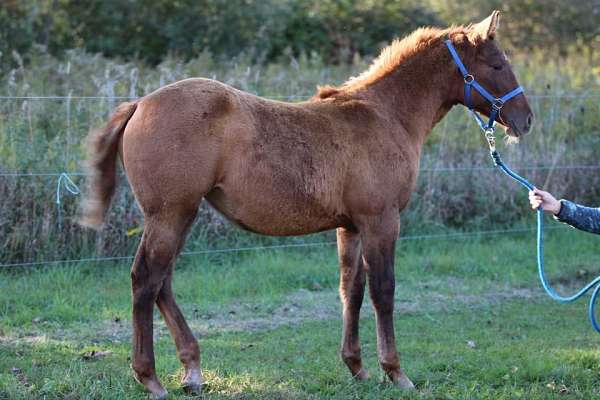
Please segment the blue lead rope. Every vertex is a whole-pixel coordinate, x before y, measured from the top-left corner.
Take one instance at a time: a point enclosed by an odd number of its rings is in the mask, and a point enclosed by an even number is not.
[[[475,80],[474,76],[470,74],[460,58],[449,38],[445,43],[464,81],[464,102],[484,134],[489,146],[494,165],[499,167],[505,174],[529,190],[533,190],[535,186],[511,170],[502,160],[495,147],[494,129],[496,120],[504,103],[523,92],[523,88],[519,86],[498,99],[493,96]],[[595,287],[591,297],[588,312],[591,323],[595,330],[600,334],[600,327],[597,322],[595,316],[596,300],[600,291],[600,276],[593,280],[580,290],[571,296],[561,296],[548,284],[545,274],[543,250],[543,210],[537,209],[537,256],[538,272],[543,288],[551,298],[562,303],[569,303],[578,299],[590,290]],[[492,105],[488,122],[486,123],[474,110],[471,93],[473,88]]]
[[[597,296],[600,290],[600,276],[597,277],[573,295],[569,296],[563,296],[557,293],[549,284],[545,275],[545,269],[543,249],[544,230],[543,232],[544,222],[543,212],[540,207],[537,211],[537,256],[538,272],[543,287],[547,294],[553,299],[562,303],[569,303],[577,300],[590,290],[595,287],[590,299],[588,313],[591,324],[596,331],[600,334],[600,327],[596,321],[595,312]],[[505,174],[519,183],[529,190],[533,190],[534,186],[524,178],[512,171],[502,160],[496,150],[492,148],[490,154],[495,165],[499,167]]]

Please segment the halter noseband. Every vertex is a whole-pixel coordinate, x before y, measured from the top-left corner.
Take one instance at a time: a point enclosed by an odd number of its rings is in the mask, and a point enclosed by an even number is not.
[[[448,38],[445,43],[453,59],[464,79],[464,101],[469,110],[474,116],[478,124],[485,133],[485,135],[492,150],[495,145],[493,136],[496,119],[501,109],[506,102],[521,93],[523,93],[523,88],[519,86],[503,96],[498,98],[493,96],[475,80],[474,76],[470,74],[462,62],[451,41]],[[482,118],[474,111],[471,99],[471,91],[473,88],[492,105],[487,125]]]

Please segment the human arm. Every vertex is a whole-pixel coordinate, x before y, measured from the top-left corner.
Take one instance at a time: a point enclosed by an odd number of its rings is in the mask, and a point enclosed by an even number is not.
[[[564,199],[558,200],[550,193],[537,189],[529,192],[529,198],[532,208],[537,210],[540,206],[545,211],[553,214],[554,218],[575,228],[592,233],[600,234],[600,208],[586,207]]]

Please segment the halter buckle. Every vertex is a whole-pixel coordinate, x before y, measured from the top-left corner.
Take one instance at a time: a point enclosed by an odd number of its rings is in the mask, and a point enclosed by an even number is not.
[[[492,107],[497,110],[499,110],[503,107],[504,103],[503,99],[497,98],[493,100]]]
[[[472,84],[473,83],[475,79],[473,75],[469,74],[468,74],[464,76],[464,83],[468,85]]]

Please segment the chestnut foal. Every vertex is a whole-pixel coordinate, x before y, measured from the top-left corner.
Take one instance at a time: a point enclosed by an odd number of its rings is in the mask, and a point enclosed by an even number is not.
[[[463,80],[443,40],[449,39],[472,75],[494,95],[501,95],[518,85],[515,77],[495,38],[499,16],[498,11],[478,24],[444,29],[423,28],[385,48],[367,71],[338,87],[324,87],[309,101],[294,104],[267,100],[208,79],[188,79],[164,87],[136,101],[119,106],[104,130],[93,135],[88,159],[92,174],[83,222],[86,226],[101,226],[115,188],[116,162],[120,155],[131,186],[145,217],[144,231],[131,271],[133,306],[133,368],[135,377],[158,399],[167,395],[156,374],[153,347],[153,308],[156,303],[173,336],[185,373],[181,384],[194,392],[202,387],[199,346],[175,300],[171,286],[175,258],[180,251],[203,198],[227,218],[247,230],[267,235],[299,235],[337,228],[340,274],[340,294],[343,305],[343,330],[341,356],[355,379],[366,379],[368,375],[362,364],[359,341],[359,314],[367,281],[376,316],[378,357],[381,366],[393,383],[406,389],[415,387],[401,368],[394,333],[394,250],[399,231],[399,212],[405,208],[415,184],[422,146],[433,126],[455,105],[464,102]],[[530,129],[531,109],[521,94],[504,106],[498,120],[512,137],[524,134]],[[476,110],[487,114],[490,104],[475,92],[471,101]]]

